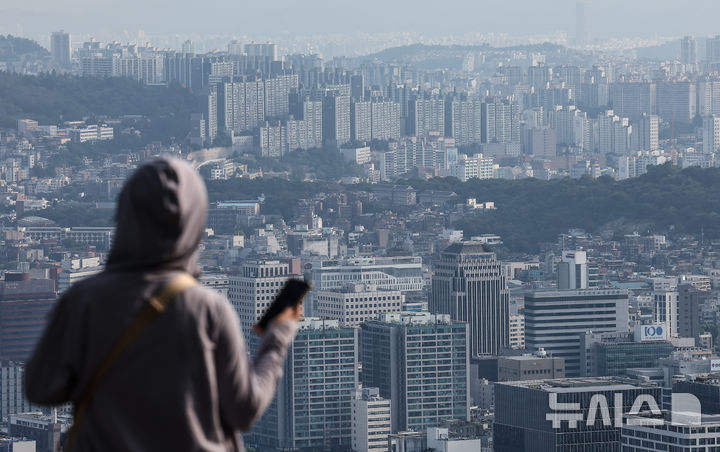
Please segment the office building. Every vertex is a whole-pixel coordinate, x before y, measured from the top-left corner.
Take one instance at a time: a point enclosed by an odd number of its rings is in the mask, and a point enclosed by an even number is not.
[[[382,313],[393,312],[400,312],[405,302],[405,297],[401,291],[378,290],[376,286],[361,284],[349,284],[340,289],[316,292],[317,308],[317,316],[326,319],[338,320],[343,326],[358,326],[368,320],[375,319]]]
[[[0,281],[0,360],[7,360],[23,362],[28,360],[45,327],[49,313],[56,302],[55,280],[45,279],[31,279],[28,273],[14,273],[6,272],[4,281]]]
[[[238,314],[244,334],[247,336],[252,334],[252,327],[260,318],[288,280],[299,276],[293,273],[289,262],[277,260],[264,260],[256,259],[247,261],[243,264],[240,274],[229,277],[228,299]]]
[[[391,405],[390,401],[380,396],[378,388],[363,388],[356,391],[355,397],[352,401],[352,450],[356,452],[387,452],[388,438],[391,432]]]
[[[493,446],[495,452],[515,452],[522,451],[545,452],[563,452],[580,451],[613,452],[619,450],[622,423],[614,413],[628,413],[639,396],[647,397],[660,403],[662,395],[661,387],[649,384],[629,384],[622,380],[608,378],[551,379],[517,382],[499,382],[495,384],[495,419],[493,427]]]
[[[362,371],[363,384],[368,387],[378,387],[381,396],[392,401],[392,431],[414,430],[419,431],[438,426],[443,420],[454,419],[469,420],[468,328],[466,323],[453,322],[448,315],[404,312],[380,315],[379,320],[371,320],[362,325]]]
[[[682,380],[674,380],[672,386],[672,391],[676,393],[688,393],[697,397],[701,405],[701,410],[703,414],[720,414],[720,375],[718,372],[720,369],[720,360],[715,359],[711,363],[711,373],[694,376],[690,376]],[[715,367],[714,371],[712,367]]]
[[[51,35],[51,56],[54,62],[64,68],[69,68],[71,61],[72,54],[71,51],[71,35],[62,30],[57,32],[53,32]]]
[[[677,333],[679,337],[694,338],[699,342],[699,337],[702,332],[700,322],[700,318],[701,306],[710,295],[709,291],[701,290],[689,283],[683,283],[678,285],[678,299],[677,303],[678,307],[678,324]]]
[[[48,452],[62,449],[64,436],[68,431],[72,423],[72,419],[70,415],[58,415],[55,410],[49,415],[38,412],[15,414],[9,415],[8,428],[9,436],[25,438],[35,441],[35,450]]]
[[[0,361],[0,419],[7,419],[9,415],[28,412],[38,410],[39,407],[31,403],[26,399],[24,389],[24,366],[20,363],[9,361]]]
[[[574,251],[569,251],[565,250],[562,255],[561,260],[558,264],[557,273],[558,276],[557,289],[571,289],[575,290],[588,288],[588,265],[586,252],[578,250]]]
[[[542,348],[553,356],[565,358],[566,375],[570,377],[581,376],[580,363],[580,335],[588,331],[597,333],[610,332],[625,332],[628,328],[628,292],[623,289],[580,289],[578,290],[549,290],[532,292],[525,296],[525,334],[526,350],[535,351]]]
[[[440,257],[434,264],[434,273],[432,281],[432,291],[429,306],[431,312],[439,314],[449,314],[453,320],[469,323],[470,344],[469,351],[471,356],[477,356],[481,354],[498,354],[504,348],[509,347],[509,295],[506,278],[503,273],[501,263],[497,260],[496,255],[480,242],[474,241],[452,243],[442,252]]]
[[[309,315],[316,315],[314,306],[317,306],[317,293],[324,291],[331,291],[340,290],[348,284],[366,284],[374,287],[379,291],[401,291],[405,296],[421,294],[424,288],[422,265],[422,259],[418,256],[394,256],[392,257],[349,257],[338,259],[324,259],[312,263],[311,273],[312,287],[312,304],[306,302],[305,308]]]
[[[288,352],[284,367],[283,377],[278,386],[275,401],[248,436],[247,444],[280,449],[304,449],[323,447],[329,450],[345,450],[352,446],[352,407],[355,391],[358,386],[358,329],[341,327],[337,321],[329,321],[306,316],[300,323],[298,332]]]
[[[565,378],[565,367],[563,358],[548,356],[543,350],[535,354],[528,354],[517,356],[502,356],[497,358],[498,374],[498,381],[514,381]]]
[[[652,452],[656,451],[695,452],[700,451],[707,452],[717,450],[720,445],[720,415],[703,415],[692,419],[688,418],[684,421],[675,419],[674,413],[664,412],[658,415],[641,414],[627,416],[626,421],[621,430],[621,452]]]
[[[659,326],[661,332],[665,329],[664,325],[640,325],[635,328],[653,332],[638,336],[636,341],[634,333],[623,332],[613,333],[597,333],[590,331],[580,335],[580,370],[581,376],[624,376],[629,368],[654,368],[659,366],[660,359],[669,357],[674,347],[668,340],[666,333],[654,334]]]

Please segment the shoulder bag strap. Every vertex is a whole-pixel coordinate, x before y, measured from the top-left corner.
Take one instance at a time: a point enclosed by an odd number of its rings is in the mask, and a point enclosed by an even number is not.
[[[146,303],[114,343],[94,373],[88,384],[78,399],[75,405],[73,424],[69,433],[66,451],[70,451],[74,443],[79,426],[84,417],[86,411],[99,384],[117,360],[127,348],[145,329],[150,323],[167,309],[170,305],[183,291],[198,283],[191,275],[185,273],[178,276],[171,281]]]

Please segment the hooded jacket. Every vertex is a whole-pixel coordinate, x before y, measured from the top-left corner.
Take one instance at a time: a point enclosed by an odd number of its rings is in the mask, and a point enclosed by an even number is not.
[[[237,316],[227,300],[212,290],[196,285],[183,292],[167,310],[151,323],[117,360],[98,387],[77,433],[75,450],[130,451],[216,451],[243,450],[237,431],[248,430],[272,400],[286,354],[297,328],[295,322],[283,322],[271,326],[263,337],[254,360],[249,359]],[[147,300],[182,271],[196,274],[196,250],[203,235],[207,213],[207,194],[202,180],[189,164],[177,159],[163,158],[141,166],[126,183],[118,201],[116,234],[106,267],[102,273],[74,284],[59,300],[51,315],[50,321],[25,370],[26,397],[35,404],[54,405],[77,400],[108,350]]]

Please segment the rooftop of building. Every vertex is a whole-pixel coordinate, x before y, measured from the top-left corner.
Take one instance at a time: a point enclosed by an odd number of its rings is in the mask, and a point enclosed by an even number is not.
[[[581,378],[567,378],[538,380],[499,382],[495,384],[519,387],[538,390],[553,393],[562,393],[585,392],[613,390],[623,390],[636,389],[646,387],[655,387],[655,384],[647,383],[639,383],[625,378],[613,377],[585,377]]]
[[[481,241],[465,241],[461,242],[456,242],[448,246],[443,252],[445,254],[472,255],[481,254],[493,254],[491,250]]]

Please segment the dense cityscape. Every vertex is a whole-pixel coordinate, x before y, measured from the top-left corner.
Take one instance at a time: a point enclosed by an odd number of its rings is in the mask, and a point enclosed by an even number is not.
[[[147,41],[77,41],[71,29],[47,32],[48,49],[28,38],[0,36],[0,452],[53,451],[63,447],[73,420],[71,404],[47,408],[30,403],[25,396],[23,370],[56,303],[73,284],[103,271],[115,234],[115,207],[122,185],[138,166],[161,155],[189,161],[207,183],[210,207],[199,256],[200,283],[225,295],[235,310],[251,352],[260,346],[253,327],[288,280],[300,277],[311,284],[299,330],[289,352],[274,401],[257,424],[242,436],[248,451],[460,452],[561,451],[720,451],[720,36],[691,36],[636,45],[601,45],[587,38],[585,3],[575,4],[573,36],[554,42],[521,42],[506,38],[470,43],[402,44],[402,37],[364,43],[371,53],[324,57],[310,45],[232,40],[211,50],[186,38],[159,48]]]

